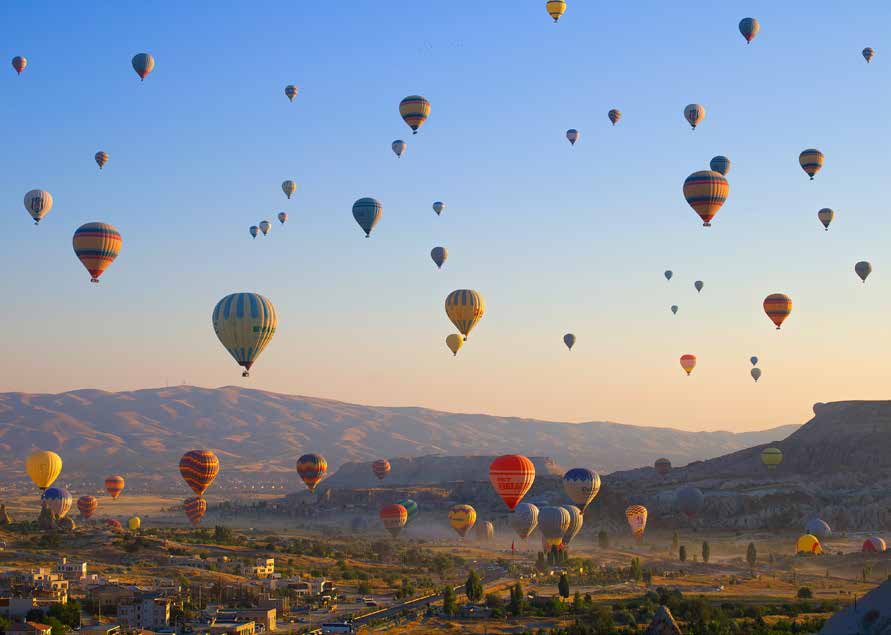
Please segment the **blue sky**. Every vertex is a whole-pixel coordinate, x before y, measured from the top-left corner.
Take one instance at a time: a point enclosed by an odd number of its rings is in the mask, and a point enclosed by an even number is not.
[[[865,2],[852,11],[836,3],[729,2],[688,12],[657,2],[613,4],[573,1],[557,26],[537,2],[489,2],[482,11],[454,2],[431,2],[410,10],[402,3],[357,1],[320,9],[309,3],[107,3],[91,6],[10,5],[0,30],[6,59],[23,54],[30,62],[24,74],[0,73],[0,115],[6,123],[0,173],[7,309],[0,318],[8,343],[0,390],[52,391],[83,387],[128,389],[182,382],[210,386],[242,382],[240,373],[214,336],[209,315],[219,297],[238,290],[263,292],[279,309],[279,331],[245,386],[352,401],[576,420],[604,419],[696,429],[747,429],[805,420],[814,401],[884,397],[890,303],[884,258],[891,230],[887,209],[889,13],[888,3]],[[730,198],[708,230],[681,197],[682,180],[718,153],[731,157]],[[98,285],[91,285],[69,244],[74,228],[92,219],[112,223],[123,233],[123,252]],[[485,294],[489,312],[455,360],[442,342],[452,330],[441,306],[448,291],[469,286]],[[397,116],[400,98],[417,92],[432,101],[432,116],[415,137]],[[365,195],[381,199],[385,214],[368,241],[350,216],[352,202]],[[796,309],[779,335],[760,310],[763,296],[778,291],[792,295]],[[48,188],[56,204],[39,228],[32,225],[20,201],[31,188]],[[799,151],[820,147],[827,165],[812,183],[798,167]],[[252,242],[246,228],[283,210],[291,219]],[[142,84],[129,65],[133,53],[152,52],[157,68]],[[681,112],[691,101],[705,105],[707,118],[693,133]],[[736,25],[746,15],[760,19],[762,31],[747,47]],[[699,368],[685,378],[676,360],[682,353],[698,354]],[[830,232],[822,232],[815,213],[828,205],[838,213]],[[864,287],[853,273],[853,264],[870,259],[875,272]],[[436,244],[449,248],[450,260],[438,272],[428,256]],[[764,377],[753,385],[747,359],[761,356]],[[111,154],[101,174],[91,157],[100,148]],[[401,160],[389,148],[396,137],[410,144]],[[279,187],[289,177],[299,184],[290,202]],[[579,338],[571,354],[560,343],[568,330]],[[573,126],[583,135],[572,149],[563,134]],[[282,92],[289,82],[301,87],[293,105]],[[613,129],[605,113],[615,106],[624,116]],[[878,51],[868,66],[859,54],[865,45]],[[449,206],[440,218],[430,208],[436,199]],[[698,296],[691,285],[698,278],[707,286]]]

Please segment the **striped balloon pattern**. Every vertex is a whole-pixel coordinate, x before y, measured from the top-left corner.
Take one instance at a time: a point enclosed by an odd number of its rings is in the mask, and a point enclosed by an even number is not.
[[[727,180],[721,173],[714,171],[698,171],[688,176],[683,185],[683,193],[687,202],[700,217],[705,227],[711,226],[711,221],[722,207],[729,194],[729,184]]]
[[[490,521],[484,521],[475,525],[474,532],[474,536],[477,542],[485,543],[493,540],[495,531],[494,524]]]
[[[566,472],[563,477],[563,483],[564,491],[571,501],[580,507],[584,512],[600,491],[601,484],[601,480],[599,476],[595,471],[585,468],[573,468]]]
[[[464,504],[456,504],[451,507],[448,513],[448,519],[451,526],[462,538],[466,536],[467,532],[476,524],[477,515],[475,510],[472,506]]]
[[[527,539],[538,525],[539,515],[539,510],[537,506],[529,503],[519,503],[510,516],[510,523],[512,528],[521,539]]]
[[[419,512],[419,508],[417,502],[412,499],[404,499],[402,500],[396,501],[396,504],[403,506],[407,512],[407,519],[406,524],[410,523],[418,516]]]
[[[192,525],[196,526],[200,523],[206,512],[207,508],[207,503],[205,499],[201,497],[193,497],[184,500],[183,507],[184,512]]]
[[[611,109],[608,113],[608,117],[611,122],[614,127],[621,118],[623,114],[619,110],[615,109]]]
[[[691,374],[697,363],[697,359],[695,355],[689,354],[683,354],[680,359],[680,364],[681,366],[688,376]]]
[[[566,4],[565,0],[548,0],[546,3],[546,7],[547,13],[551,16],[556,24],[565,12],[566,8]]]
[[[318,484],[324,477],[327,472],[327,460],[320,454],[311,453],[302,455],[298,460],[296,464],[297,471],[300,477],[306,485],[310,492],[313,492]]]
[[[297,185],[294,181],[290,180],[285,180],[282,184],[281,188],[286,195],[289,200],[296,191]]]
[[[117,499],[122,492],[125,486],[125,479],[119,475],[114,475],[106,478],[104,483],[107,492],[111,497],[113,499]]]
[[[731,160],[725,156],[720,155],[712,158],[710,162],[710,169],[725,176],[727,175],[731,167]]]
[[[745,39],[748,44],[756,37],[760,29],[760,24],[757,19],[748,17],[741,20],[739,24],[739,31]]]
[[[77,507],[81,516],[85,519],[89,519],[94,514],[98,507],[98,501],[94,496],[88,495],[80,497],[77,501]]]
[[[571,516],[569,511],[563,507],[548,506],[540,509],[539,514],[539,528],[541,532],[544,544],[547,548],[560,546],[564,536],[571,524]]]
[[[26,58],[21,56],[17,56],[12,59],[12,66],[16,71],[19,76],[26,67],[28,62]]]
[[[485,302],[483,296],[477,291],[466,289],[452,291],[445,300],[445,308],[447,316],[466,340],[469,334],[485,314]]]
[[[389,505],[382,508],[379,513],[380,518],[386,530],[395,538],[402,530],[405,526],[408,518],[408,512],[402,505],[395,504]]]
[[[531,487],[535,479],[535,467],[531,460],[521,455],[503,455],[495,458],[491,463],[489,470],[490,481],[493,487],[511,511],[513,511]]]
[[[293,85],[287,85],[284,90],[285,94],[292,103],[298,94],[299,90],[297,86]]]
[[[53,205],[53,197],[48,191],[35,189],[26,193],[24,197],[24,204],[25,208],[34,220],[36,225],[49,213]]]
[[[46,503],[51,512],[60,519],[65,517],[72,507],[73,503],[73,497],[67,489],[59,487],[50,487],[44,491],[41,500]]]
[[[764,310],[768,317],[775,325],[778,331],[782,324],[790,314],[792,309],[792,301],[790,297],[781,293],[775,293],[766,297],[763,303]]]
[[[404,98],[400,103],[399,110],[401,116],[405,122],[412,130],[413,134],[417,134],[419,128],[422,126],[429,116],[431,108],[429,101],[422,96],[417,95],[413,95]]]
[[[101,170],[108,161],[109,157],[108,153],[104,151],[99,151],[95,153],[94,158],[95,161]]]
[[[90,274],[92,283],[98,283],[100,277],[119,255],[122,244],[122,237],[116,228],[109,224],[100,222],[90,222],[81,226],[75,231],[72,242],[75,254]]]
[[[183,455],[179,464],[179,469],[182,477],[197,496],[202,496],[213,482],[220,470],[219,458],[210,450],[192,450]]]
[[[705,118],[705,108],[699,104],[688,104],[684,110],[684,116],[685,118],[694,130]]]
[[[625,516],[632,534],[635,538],[640,539],[644,533],[646,525],[648,512],[644,506],[640,505],[631,505],[625,511]]]
[[[581,530],[583,525],[584,519],[583,511],[574,505],[565,505],[562,507],[568,511],[570,518],[570,524],[563,536],[561,545],[563,549],[568,549],[572,541],[578,534]]]
[[[365,197],[356,201],[353,205],[352,212],[355,220],[366,234],[366,238],[370,237],[371,232],[382,217],[382,204],[378,200],[369,197]]]
[[[247,377],[252,366],[274,336],[277,326],[277,315],[274,307],[268,298],[254,293],[242,292],[228,295],[220,300],[215,307],[212,314],[212,323],[217,337],[236,362],[245,369],[242,375]]]
[[[153,71],[155,64],[153,56],[148,53],[139,53],[134,56],[131,61],[134,71],[138,74],[142,81]]]
[[[372,470],[374,474],[379,480],[383,480],[391,470],[391,465],[389,461],[385,459],[380,459],[373,462],[372,466]]]
[[[806,149],[800,153],[799,162],[801,167],[809,176],[812,181],[815,175],[823,166],[825,157],[822,152],[816,149]]]

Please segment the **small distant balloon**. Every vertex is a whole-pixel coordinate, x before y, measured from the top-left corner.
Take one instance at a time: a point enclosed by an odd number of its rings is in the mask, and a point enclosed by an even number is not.
[[[608,113],[608,117],[611,122],[614,127],[621,118],[623,114],[619,110],[615,109],[611,109]]]
[[[711,226],[711,221],[721,208],[729,195],[729,184],[727,180],[721,173],[714,171],[699,171],[690,175],[685,181],[683,187],[683,193],[687,202],[702,219],[704,228]]]
[[[252,238],[256,238],[259,230],[259,228],[255,225],[251,226],[250,225],[249,231],[252,237]]]
[[[823,166],[825,157],[822,152],[816,149],[806,149],[800,153],[799,160],[800,165],[804,171],[808,174],[811,180],[813,180],[815,175]]]
[[[655,461],[654,466],[655,471],[663,478],[668,475],[671,470],[672,466],[670,460],[666,458],[660,458]]]
[[[155,63],[153,56],[148,53],[139,53],[132,58],[131,63],[135,72],[136,72],[143,81],[154,69]]]
[[[685,118],[694,130],[705,118],[705,110],[703,106],[699,104],[689,104],[684,109],[684,116]]]
[[[581,134],[575,129],[570,129],[566,131],[566,137],[572,145],[573,147]]]
[[[437,268],[441,268],[443,264],[448,258],[448,252],[446,248],[440,246],[436,246],[431,251],[431,258],[437,266]]]
[[[431,108],[430,103],[424,96],[413,95],[404,98],[400,103],[399,108],[400,114],[405,122],[412,130],[413,134],[417,134],[418,130],[425,122],[429,116]]]
[[[757,368],[752,368],[750,372],[751,375],[755,382],[757,383],[762,373],[761,369]]]
[[[109,157],[108,153],[104,151],[99,151],[95,153],[94,158],[95,161],[101,170],[108,161]]]
[[[553,19],[556,24],[567,8],[565,0],[548,0],[546,4],[546,9],[548,13]]]
[[[672,305],[671,308],[672,313],[676,315],[678,311],[679,307],[676,305]]]
[[[824,208],[818,211],[817,216],[819,220],[823,225],[826,231],[828,231],[830,225],[834,218],[835,214],[834,210],[830,208]]]
[[[576,337],[573,333],[568,333],[563,336],[563,341],[567,348],[571,350],[576,341]]]
[[[284,92],[288,99],[292,103],[298,94],[299,90],[297,86],[293,85],[289,85],[285,87]]]
[[[464,339],[461,335],[455,334],[451,334],[447,336],[446,341],[447,346],[452,352],[455,357],[458,352],[464,344]]]
[[[26,58],[21,56],[17,56],[12,59],[12,66],[16,71],[19,76],[26,67],[28,62]]]
[[[277,219],[279,220],[280,224],[284,224],[288,219],[288,214],[285,212],[279,212],[277,215]]]
[[[688,376],[692,373],[697,363],[697,359],[695,355],[689,354],[683,354],[680,359],[680,364],[682,368]]]
[[[753,366],[755,366],[758,364],[759,360],[760,359],[756,356],[752,356],[751,358],[750,356],[750,361]]]
[[[775,293],[766,297],[763,303],[763,307],[765,312],[771,321],[776,325],[776,329],[780,330],[782,324],[790,314],[792,309],[792,301],[790,297],[781,293]]]
[[[739,24],[739,31],[745,39],[748,44],[756,37],[760,29],[760,25],[757,19],[748,17],[741,20]]]
[[[263,235],[268,235],[269,232],[271,227],[271,223],[266,220],[264,220],[259,223],[259,228]]]
[[[371,232],[382,217],[382,204],[374,198],[366,197],[357,200],[354,204],[352,210],[354,218],[359,225],[366,234],[366,238],[370,237]]]
[[[24,206],[35,222],[36,226],[49,212],[53,206],[53,197],[48,191],[35,189],[26,193],[24,197]]]
[[[673,275],[673,272],[670,270],[666,270],[664,273],[665,278],[670,281]]]
[[[296,191],[297,185],[294,181],[290,180],[285,180],[282,184],[281,188],[286,195],[289,200]]]
[[[871,47],[867,47],[863,49],[862,54],[867,63],[871,61],[875,55],[875,50]]]
[[[731,163],[730,159],[723,155],[719,155],[712,158],[710,162],[710,169],[725,176],[727,175],[731,167]]]
[[[696,288],[697,292],[701,292],[702,288],[704,287],[704,283],[702,281],[698,280],[694,282],[694,287]]]
[[[407,147],[407,143],[402,140],[396,140],[391,143],[391,148],[398,158],[402,156]]]
[[[442,211],[444,210],[446,206],[443,202],[439,201],[437,201],[433,203],[433,209],[437,215],[441,215]]]
[[[867,277],[871,274],[872,270],[872,265],[867,261],[861,261],[856,263],[854,268],[856,273],[861,279],[865,283]]]

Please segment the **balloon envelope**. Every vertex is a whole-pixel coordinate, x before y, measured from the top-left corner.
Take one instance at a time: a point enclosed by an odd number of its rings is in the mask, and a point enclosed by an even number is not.
[[[289,99],[289,101],[293,102],[299,91],[298,87],[294,85],[287,85],[284,90],[285,94]]]
[[[806,523],[805,528],[806,533],[813,535],[821,539],[825,539],[831,537],[832,533],[830,526],[826,522],[819,518],[813,518]]]
[[[300,477],[306,485],[310,492],[314,492],[314,490],[318,484],[324,477],[327,472],[327,462],[322,455],[314,453],[303,454],[297,461],[296,468]]]
[[[861,279],[865,283],[866,279],[872,271],[872,265],[867,261],[861,261],[856,263],[854,268],[856,273]]]
[[[397,157],[401,157],[407,147],[407,143],[402,140],[394,140],[391,145],[393,151]]]
[[[568,511],[570,515],[570,524],[561,541],[562,547],[565,549],[569,547],[572,541],[582,529],[584,518],[582,510],[574,505],[565,505],[561,506]]]
[[[399,110],[401,116],[405,122],[412,130],[413,134],[417,134],[418,129],[422,126],[429,116],[431,108],[428,100],[422,96],[417,95],[413,95],[404,98],[400,103]]]
[[[280,223],[283,224],[288,220],[288,214],[284,212],[280,212],[276,215]]]
[[[111,475],[113,476],[106,477],[104,483],[107,492],[114,500],[119,497],[125,486],[125,479],[119,475]]]
[[[694,130],[704,119],[705,115],[705,110],[703,106],[699,104],[689,104],[684,109],[684,117]]]
[[[660,458],[655,461],[654,466],[655,471],[661,476],[664,477],[671,471],[671,462],[666,458]]]
[[[697,363],[697,359],[695,355],[690,354],[686,354],[681,356],[680,360],[680,364],[689,377],[690,373],[691,374]]]
[[[673,275],[673,272],[670,270],[666,270],[664,273],[665,278],[670,281]]]
[[[823,550],[819,540],[816,536],[810,534],[806,534],[801,536],[797,539],[795,549],[797,554],[804,553],[818,555],[822,554]]]
[[[762,374],[762,373],[761,369],[757,368],[752,368],[750,372],[751,375],[755,382],[757,382],[760,378]]]
[[[712,158],[710,162],[710,169],[723,175],[726,176],[731,167],[731,161],[725,156],[718,155]]]
[[[437,201],[433,203],[433,209],[437,215],[441,215],[442,211],[444,210],[446,206],[443,202],[439,201]]]
[[[261,232],[262,232],[264,236],[267,235],[271,227],[271,223],[268,221],[264,220],[259,223],[259,228]]]
[[[437,268],[441,268],[443,264],[448,258],[448,252],[446,248],[440,246],[436,246],[431,251],[431,258],[437,266]]]
[[[27,192],[24,197],[24,204],[25,208],[37,225],[49,212],[52,208],[53,204],[53,197],[49,192],[44,190],[35,189]]]
[[[368,197],[357,200],[354,204],[352,210],[354,218],[365,233],[368,238],[371,232],[382,217],[382,205],[378,200]]]
[[[42,493],[41,500],[46,503],[52,513],[56,515],[59,519],[64,518],[71,508],[73,504],[73,497],[67,489],[59,487],[49,487]]]
[[[447,347],[454,353],[452,354],[456,356],[458,352],[464,344],[464,339],[462,336],[455,334],[451,334],[447,336],[446,341]]]
[[[553,19],[555,23],[557,22],[564,13],[566,9],[566,4],[565,0],[548,0],[546,3],[546,9],[548,13]]]
[[[379,480],[383,480],[386,476],[391,470],[391,465],[389,461],[385,459],[379,459],[374,461],[372,465],[372,470],[374,474]]]
[[[258,235],[259,229],[257,226],[251,226],[249,229],[250,234],[254,239]]]
[[[644,506],[640,505],[632,505],[625,510],[625,514],[631,533],[635,538],[640,539],[644,533],[646,525],[648,512]]]
[[[760,455],[761,462],[769,469],[774,469],[783,462],[783,451],[775,447],[770,447],[763,450]]]
[[[704,283],[702,281],[698,280],[694,282],[694,287],[696,288],[697,292],[701,292],[702,288],[704,287]]]
[[[575,129],[570,129],[566,131],[566,137],[573,146],[580,136],[579,132]]]
[[[873,553],[878,553],[885,552],[887,548],[885,540],[879,537],[870,537],[865,540],[862,546],[862,552]]]
[[[26,460],[26,472],[37,487],[43,490],[47,489],[54,482],[61,472],[62,466],[62,460],[60,456],[54,452],[39,450],[30,454]]]
[[[519,503],[510,516],[510,523],[512,528],[521,539],[527,539],[538,525],[539,513],[538,507],[529,503]]]
[[[95,497],[88,495],[82,496],[77,500],[77,507],[81,516],[85,519],[89,519],[95,512],[98,507],[98,501]]]
[[[385,529],[395,538],[404,528],[408,518],[408,512],[402,505],[392,504],[384,507],[380,510],[379,515]]]
[[[72,241],[74,252],[83,265],[91,275],[91,282],[98,283],[99,278],[114,261],[120,252],[122,244],[122,237],[116,228],[109,224],[98,222],[90,222],[81,226],[75,231]]]
[[[729,195],[729,183],[723,175],[715,171],[699,171],[690,175],[685,181],[683,187],[683,193],[687,202],[701,218],[704,226],[709,227],[712,220],[721,208]]]
[[[815,175],[822,167],[824,163],[824,156],[822,152],[816,149],[806,149],[800,153],[799,160],[800,165],[804,171],[808,174],[811,180],[813,180]]]
[[[297,185],[294,181],[290,180],[285,180],[282,184],[281,188],[286,195],[289,200],[296,191]]]
[[[405,499],[397,501],[396,500],[396,504],[401,505],[405,508],[408,514],[406,524],[410,523],[415,519],[416,519],[419,513],[419,508],[417,502],[411,499]]]
[[[12,65],[15,70],[20,75],[27,65],[27,59],[21,56],[17,56],[12,59]]]
[[[448,513],[449,522],[452,528],[462,537],[466,536],[467,531],[475,524],[477,516],[475,510],[472,506],[464,504],[456,504],[451,507]]]
[[[576,337],[573,333],[568,333],[563,336],[563,341],[569,350],[571,350],[576,341]]]
[[[277,326],[277,315],[274,307],[269,299],[256,293],[242,292],[227,295],[218,302],[212,313],[212,322],[215,333],[222,344],[239,365],[245,369],[243,376],[248,376],[248,372],[274,336]]]
[[[750,358],[750,363],[754,366],[758,364],[759,360],[757,356],[753,356],[751,357]]]
[[[684,487],[677,492],[676,497],[676,504],[680,512],[691,518],[697,515],[702,509],[704,502],[704,497],[702,493],[698,488],[692,487]]]
[[[220,470],[220,464],[218,458],[211,450],[193,450],[185,453],[180,460],[179,469],[182,477],[189,486],[198,496],[202,496],[213,482]]]
[[[207,504],[204,498],[200,497],[193,497],[185,500],[183,504],[183,510],[192,525],[197,526],[205,514],[207,509]]]
[[[141,527],[141,519],[137,516],[131,516],[127,521],[127,526],[130,531],[138,531]]]
[[[745,39],[747,43],[751,42],[757,35],[760,29],[760,25],[757,19],[748,17],[741,20],[739,24],[739,31]]]
[[[616,109],[611,109],[608,113],[608,117],[613,126],[620,120],[622,115],[620,111]]]
[[[675,314],[678,312],[679,307],[676,305],[672,305],[671,308],[672,313]]]
[[[109,158],[108,152],[100,151],[95,153],[94,158],[95,161],[101,170],[107,162]]]
[[[550,506],[539,509],[539,527],[548,547],[555,546],[559,546],[562,542],[563,538],[570,526],[572,519],[569,511],[563,507]]]
[[[868,64],[875,55],[875,50],[871,47],[867,47],[863,49],[862,54]]]
[[[469,334],[482,318],[486,308],[483,296],[477,291],[467,289],[455,290],[447,296],[445,303],[446,314],[461,334],[467,339]]]
[[[535,478],[535,468],[531,460],[521,455],[503,455],[494,459],[490,465],[489,474],[492,485],[496,492],[502,499],[511,511],[513,511],[531,487]]]
[[[155,64],[153,56],[148,53],[139,53],[132,58],[131,63],[134,70],[142,80],[153,71]]]
[[[563,484],[564,490],[569,499],[584,511],[597,495],[601,486],[601,480],[599,476],[595,471],[585,468],[573,468],[566,472],[563,477]]]
[[[475,539],[479,542],[490,542],[494,537],[494,524],[490,521],[486,521],[476,524],[474,529]]]
[[[829,226],[833,220],[835,215],[834,211],[830,208],[824,208],[819,210],[817,216],[819,220],[823,225],[826,231],[828,231]]]
[[[775,293],[766,297],[763,303],[764,310],[768,317],[775,325],[778,331],[782,324],[790,314],[792,309],[792,301],[790,297],[781,293]]]

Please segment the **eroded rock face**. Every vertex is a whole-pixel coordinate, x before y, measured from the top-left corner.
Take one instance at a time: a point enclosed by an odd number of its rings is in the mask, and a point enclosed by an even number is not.
[[[644,635],[682,635],[682,632],[673,617],[669,609],[665,606],[661,606],[656,610],[654,618],[646,630]]]
[[[0,504],[0,526],[10,525],[14,522],[12,518],[8,513],[5,507],[5,504]]]
[[[49,508],[46,502],[44,502],[37,520],[39,529],[46,531],[55,529],[57,524],[57,518]]]

